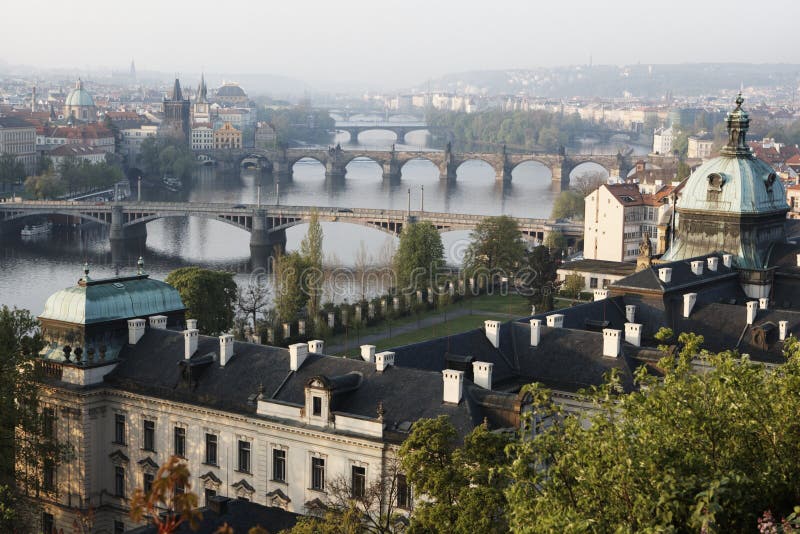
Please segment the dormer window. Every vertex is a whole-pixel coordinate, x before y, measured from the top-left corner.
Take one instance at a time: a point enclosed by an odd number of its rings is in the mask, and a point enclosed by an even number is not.
[[[765,181],[765,185],[768,193],[772,193],[773,186],[777,178],[776,174],[773,172],[774,173],[770,173]]]
[[[312,415],[316,417],[322,417],[322,398],[317,396],[312,396]]]

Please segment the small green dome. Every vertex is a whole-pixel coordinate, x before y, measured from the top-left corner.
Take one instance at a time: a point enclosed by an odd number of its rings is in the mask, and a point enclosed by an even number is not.
[[[95,105],[93,98],[88,91],[84,90],[82,81],[79,78],[75,88],[71,90],[66,99],[65,104],[67,106],[75,106],[94,107]]]
[[[79,285],[63,289],[55,293],[48,298],[40,318],[70,323],[86,325],[118,320],[152,316],[185,309],[177,290],[164,282],[150,279],[145,275],[132,277],[82,281]]]

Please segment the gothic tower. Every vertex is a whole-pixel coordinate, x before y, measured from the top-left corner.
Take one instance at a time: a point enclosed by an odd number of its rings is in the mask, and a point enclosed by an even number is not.
[[[163,102],[164,119],[161,125],[160,131],[160,135],[174,137],[181,140],[187,144],[189,143],[191,129],[190,120],[190,103],[189,99],[184,99],[182,93],[179,80],[176,77],[171,98],[165,98]]]

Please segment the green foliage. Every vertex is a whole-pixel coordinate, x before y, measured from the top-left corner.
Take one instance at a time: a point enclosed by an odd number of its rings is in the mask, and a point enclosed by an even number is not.
[[[491,432],[483,425],[476,427],[465,439],[462,447],[457,447],[456,432],[446,415],[435,419],[425,419],[415,422],[411,433],[400,449],[401,465],[415,491],[426,498],[417,501],[415,511],[411,517],[410,532],[457,533],[498,533],[508,531],[506,511],[507,505],[504,493],[510,480],[499,471],[507,463],[505,448],[511,443],[513,435],[507,433]]]
[[[30,196],[36,199],[53,199],[61,196],[66,193],[66,188],[64,182],[55,174],[51,172],[42,175],[34,176],[29,176],[25,181],[25,190]]]
[[[686,157],[688,150],[688,138],[690,134],[688,130],[678,130],[674,128],[675,134],[673,138],[672,147],[672,153],[682,158]]]
[[[551,217],[555,219],[566,218],[572,218],[583,219],[584,215],[584,197],[579,191],[571,190],[561,192],[555,200],[552,208]]]
[[[680,181],[686,178],[688,178],[691,173],[691,167],[687,163],[680,159],[677,166],[677,170],[676,179]]]
[[[275,260],[275,308],[278,319],[282,322],[292,322],[297,320],[309,297],[309,292],[306,283],[309,279],[307,275],[309,265],[305,257],[296,251],[288,254],[278,255]]]
[[[323,232],[315,209],[311,216],[307,233],[301,242],[300,252],[308,267],[305,271],[305,284],[308,289],[308,315],[315,327],[317,322],[320,302],[322,295],[322,285],[324,280],[323,265]]]
[[[258,112],[259,120],[269,122],[275,129],[278,143],[285,145],[293,141],[302,141],[310,143],[329,143],[331,138],[330,133],[335,127],[335,120],[329,115],[327,111],[314,109],[307,105],[299,105],[291,108],[277,109],[260,108]]]
[[[171,175],[177,178],[189,178],[196,163],[195,155],[187,145],[171,138],[163,138],[149,137],[143,141],[140,148],[139,163],[147,175],[154,176]]]
[[[528,532],[742,532],[755,530],[758,519],[766,509],[785,517],[800,500],[800,444],[796,415],[800,409],[800,346],[794,337],[785,343],[787,362],[774,371],[732,353],[708,354],[701,350],[702,336],[680,334],[678,355],[663,358],[658,367],[665,373],[662,381],[641,368],[635,373],[639,391],[620,395],[618,378],[612,374],[605,385],[587,392],[587,399],[594,404],[592,413],[579,416],[562,413],[538,388],[527,389],[538,396],[533,409],[539,432],[533,440],[523,434],[510,449],[512,483],[507,491],[509,519],[512,529]],[[704,372],[696,372],[691,356],[697,355]]]
[[[470,234],[471,242],[465,254],[464,267],[469,276],[474,276],[480,272],[492,277],[499,276],[508,276],[517,270],[524,257],[526,248],[517,224],[513,218],[505,215],[483,219]]]
[[[15,155],[8,153],[4,153],[0,155],[0,185],[3,185],[3,188],[19,183],[26,175],[25,168],[22,162],[18,160]]]
[[[544,239],[544,245],[553,251],[562,251],[567,248],[567,239],[561,232],[557,230],[553,230],[546,235]]]
[[[438,272],[444,263],[444,251],[440,235],[435,227],[426,221],[405,225],[401,234],[399,245],[394,260],[394,267],[398,290],[405,293],[427,288],[432,285]]]
[[[98,189],[105,189],[124,179],[124,175],[119,167],[110,164],[106,162],[94,163],[84,160],[79,160],[70,157],[63,160],[59,167],[58,172],[61,178],[63,188],[71,194]]]
[[[498,147],[505,146],[521,150],[544,149],[554,152],[570,142],[588,127],[595,130],[602,127],[595,124],[587,124],[576,114],[566,116],[542,110],[505,112],[498,110],[492,110],[475,113],[469,113],[431,110],[427,115],[427,124],[452,132],[457,146],[462,150],[473,150],[490,145]]]
[[[565,277],[565,280],[561,288],[561,293],[570,298],[578,298],[585,287],[585,281],[583,276],[579,274],[570,274]]]
[[[4,305],[0,310],[0,531],[7,532],[23,531],[28,519],[22,494],[36,494],[41,491],[42,469],[46,463],[56,466],[69,458],[72,449],[69,443],[59,443],[57,434],[53,435],[46,430],[45,419],[39,403],[39,372],[35,364],[39,352],[43,345],[38,322],[27,310],[11,309]]]
[[[198,328],[204,335],[218,335],[231,329],[234,321],[234,306],[237,296],[237,286],[233,278],[233,274],[228,272],[209,270],[196,267],[183,267],[170,272],[165,281],[177,289],[184,304],[187,308],[186,317],[198,319]]]
[[[557,265],[549,250],[546,246],[539,246],[526,253],[524,267],[518,275],[516,283],[518,291],[522,294],[526,295],[530,303],[536,307],[537,313],[553,310],[553,296]]]

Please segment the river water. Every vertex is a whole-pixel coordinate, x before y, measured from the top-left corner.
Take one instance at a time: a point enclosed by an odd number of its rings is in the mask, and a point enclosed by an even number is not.
[[[400,182],[390,183],[383,180],[380,166],[368,160],[355,160],[348,165],[346,180],[336,183],[326,182],[322,165],[310,160],[302,160],[295,165],[293,180],[277,183],[270,175],[251,170],[222,170],[211,167],[198,168],[190,182],[177,194],[158,189],[143,189],[143,200],[174,200],[208,202],[255,203],[260,183],[263,204],[304,205],[406,209],[410,188],[412,209],[436,211],[548,218],[555,194],[551,191],[550,170],[537,163],[525,163],[515,169],[511,183],[497,183],[493,169],[483,162],[469,161],[460,166],[455,184],[440,181],[437,167],[425,160],[414,160],[405,165]],[[39,315],[47,297],[55,291],[74,284],[82,274],[84,261],[88,261],[93,278],[135,272],[136,256],[141,255],[151,276],[162,280],[172,269],[192,265],[235,271],[237,283],[245,283],[249,276],[249,233],[220,222],[190,217],[157,220],[147,224],[147,243],[123,257],[112,258],[106,228],[91,225],[75,228],[57,227],[52,234],[32,241],[23,241],[17,234],[0,234],[0,304],[27,308]],[[324,253],[329,264],[353,265],[358,255],[366,255],[370,262],[379,263],[396,244],[396,238],[377,230],[344,223],[323,223]],[[389,131],[369,131],[361,134],[357,146],[345,133],[335,136],[344,149],[389,149],[395,136]],[[448,262],[459,263],[468,240],[468,232],[451,232],[442,235]],[[427,147],[428,137],[424,131],[407,134],[407,145],[398,145],[397,150],[415,150]],[[300,225],[287,230],[287,250],[296,250],[308,226]],[[580,149],[600,154],[617,148],[594,145]],[[594,164],[583,164],[574,173],[602,170]],[[646,147],[634,147],[637,153],[646,153]]]

